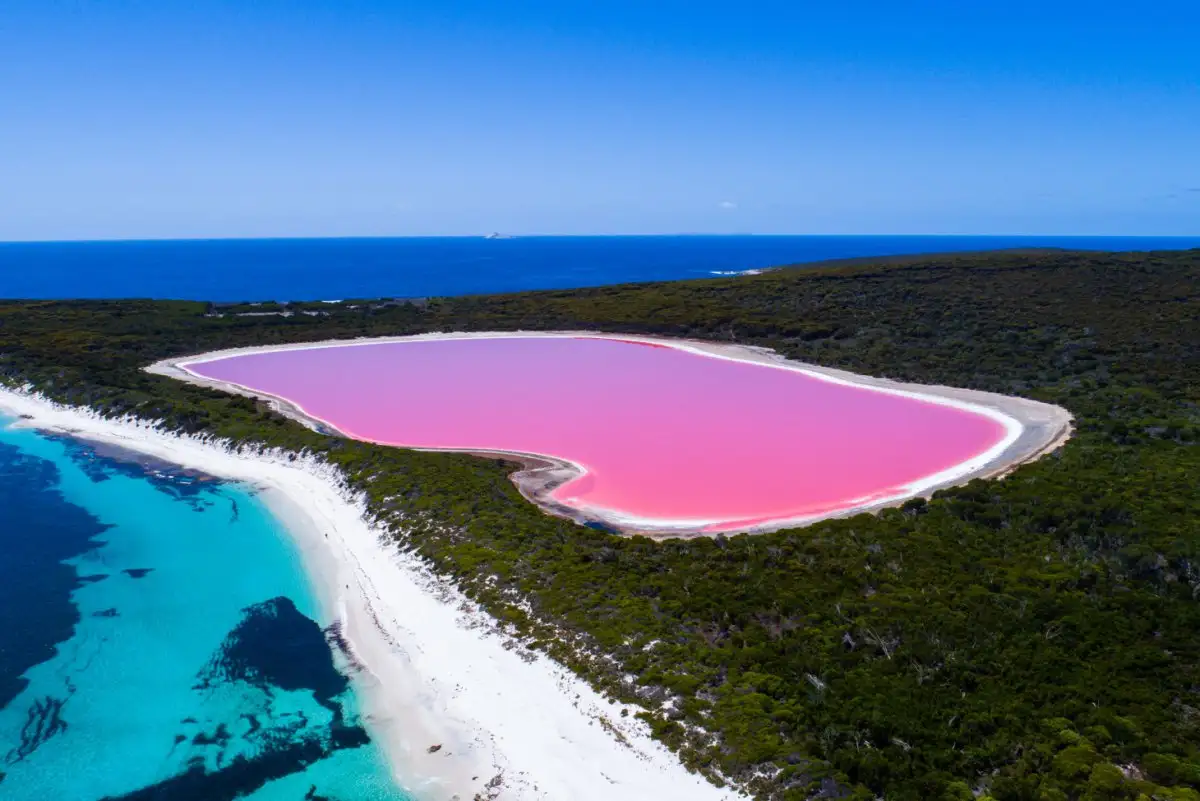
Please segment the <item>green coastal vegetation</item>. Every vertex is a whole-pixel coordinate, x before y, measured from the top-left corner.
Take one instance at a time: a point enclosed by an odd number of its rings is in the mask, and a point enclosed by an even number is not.
[[[523,647],[548,652],[616,698],[639,703],[655,732],[693,768],[746,787],[756,798],[1043,801],[1200,801],[1200,251],[1126,254],[1026,251],[915,257],[775,271],[752,277],[414,301],[221,305],[158,301],[0,302],[0,376],[9,386],[30,385],[59,401],[160,420],[180,430],[317,453],[340,466],[398,538],[522,636]],[[1064,406],[1076,417],[1077,432],[1066,447],[997,481],[976,481],[894,509],[770,534],[661,542],[618,536],[547,516],[519,495],[502,460],[399,450],[323,436],[274,413],[263,403],[144,373],[153,360],[236,346],[435,330],[572,329],[695,337],[771,347],[795,359],[891,378],[1017,394]]]

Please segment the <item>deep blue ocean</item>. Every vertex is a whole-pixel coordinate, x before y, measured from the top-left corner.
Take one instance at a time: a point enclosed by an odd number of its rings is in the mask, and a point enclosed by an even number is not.
[[[1200,237],[894,236],[635,236],[627,237],[527,237],[491,240],[480,238],[379,238],[260,240],[201,240],[45,243],[0,243],[0,298],[162,298],[223,301],[256,300],[334,300],[354,298],[415,297],[569,288],[629,282],[687,279],[787,264],[851,257],[1023,247],[1123,250],[1200,248]]]
[[[0,417],[0,797],[8,801],[352,801],[407,801],[359,718],[346,660],[314,597],[289,536],[247,487],[218,481],[167,465],[117,459],[85,443],[11,427]]]

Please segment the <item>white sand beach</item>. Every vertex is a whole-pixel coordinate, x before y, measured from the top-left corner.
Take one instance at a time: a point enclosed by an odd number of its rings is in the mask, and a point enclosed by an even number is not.
[[[142,421],[105,419],[86,409],[58,406],[32,394],[0,388],[0,409],[19,419],[14,423],[110,444],[217,476],[253,485],[295,538],[327,615],[339,621],[357,669],[353,677],[369,730],[389,755],[397,781],[419,801],[487,799],[701,801],[742,797],[687,771],[669,750],[649,737],[646,726],[603,697],[561,666],[515,642],[485,613],[368,522],[364,502],[346,489],[337,472],[327,465],[278,452],[234,451],[221,442],[175,436]]]

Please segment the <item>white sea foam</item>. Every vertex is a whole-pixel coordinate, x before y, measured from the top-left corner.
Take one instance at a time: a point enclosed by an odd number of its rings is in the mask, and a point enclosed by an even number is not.
[[[717,276],[751,276],[760,275],[767,271],[764,269],[747,269],[745,270],[733,270],[723,271],[717,270],[709,271],[709,274]]]

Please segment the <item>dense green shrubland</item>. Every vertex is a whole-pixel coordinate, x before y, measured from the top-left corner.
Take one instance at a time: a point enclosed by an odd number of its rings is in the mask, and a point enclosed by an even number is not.
[[[769,273],[758,277],[384,304],[377,302],[250,307],[148,301],[0,302],[0,373],[11,383],[30,382],[59,400],[168,420],[179,428],[323,453],[368,494],[379,517],[407,519],[399,536],[503,620],[613,694],[643,702],[656,732],[695,767],[747,783],[763,798],[969,799],[977,792],[999,799],[1200,799],[1200,272],[1200,251],[1180,253],[1110,254],[1039,252],[937,256]],[[978,481],[893,510],[771,534],[661,543],[611,536],[544,515],[518,495],[500,461],[389,449],[322,436],[272,414],[264,405],[145,374],[140,367],[162,357],[237,345],[435,330],[598,329],[699,337],[770,346],[791,357],[893,378],[1021,394],[1066,406],[1077,416],[1078,433],[1066,448],[997,482]],[[293,316],[237,316],[291,308]],[[526,598],[532,617],[513,605]]]

